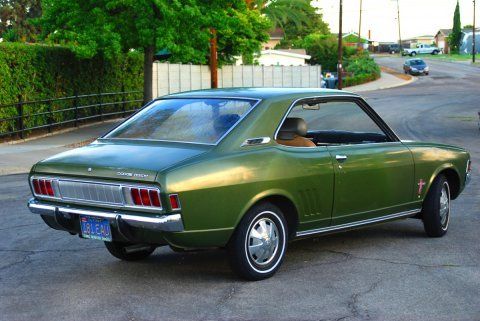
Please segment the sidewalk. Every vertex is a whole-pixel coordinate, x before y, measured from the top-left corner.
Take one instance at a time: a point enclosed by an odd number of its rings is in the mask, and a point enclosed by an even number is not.
[[[393,72],[389,71],[389,72],[382,71],[380,78],[374,81],[360,85],[350,87],[346,87],[345,90],[356,93],[360,93],[369,91],[387,89],[405,85],[411,83],[417,79],[414,77],[408,77],[411,79],[407,80],[403,79],[397,76]]]
[[[40,138],[12,144],[8,143],[0,144],[0,175],[23,173],[29,172],[33,164],[48,157],[64,151],[84,145],[92,141],[106,132],[116,125],[120,120],[99,123],[86,126],[66,132]]]

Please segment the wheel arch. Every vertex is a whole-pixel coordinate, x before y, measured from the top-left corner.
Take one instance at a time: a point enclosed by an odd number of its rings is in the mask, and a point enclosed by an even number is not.
[[[461,182],[460,175],[456,167],[452,164],[445,164],[436,169],[429,182],[429,187],[427,193],[436,177],[442,174],[445,175],[446,178],[450,187],[451,197],[452,200],[456,199],[460,193],[461,186]]]
[[[294,201],[292,196],[287,191],[276,189],[268,190],[258,194],[249,201],[242,210],[235,223],[235,229],[237,228],[240,222],[247,212],[249,210],[254,206],[260,203],[264,202],[268,202],[280,208],[286,219],[289,233],[289,237],[295,234],[298,227],[299,221],[299,214],[298,209]]]

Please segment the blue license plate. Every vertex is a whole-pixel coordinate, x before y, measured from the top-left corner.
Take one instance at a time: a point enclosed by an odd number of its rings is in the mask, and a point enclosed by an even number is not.
[[[111,228],[108,220],[106,219],[99,218],[87,216],[80,216],[80,222],[82,237],[92,239],[104,241],[112,241]]]

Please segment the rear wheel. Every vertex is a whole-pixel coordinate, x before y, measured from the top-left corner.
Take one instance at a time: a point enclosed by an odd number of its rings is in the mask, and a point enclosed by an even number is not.
[[[412,56],[416,56],[416,52],[413,52],[409,55]]]
[[[104,242],[107,249],[113,256],[119,259],[127,261],[134,261],[141,260],[146,258],[153,253],[156,248],[155,246],[138,244],[127,243],[119,242]]]
[[[424,201],[422,212],[422,218],[426,234],[431,237],[441,237],[447,232],[450,218],[450,187],[446,178],[444,175],[439,175],[434,181]]]
[[[284,259],[287,243],[287,237],[288,233],[286,221],[283,214],[279,208],[269,203],[264,203],[254,206],[249,210],[241,221],[228,245],[229,258],[233,270],[242,277],[249,280],[258,280],[270,277],[277,271]]]

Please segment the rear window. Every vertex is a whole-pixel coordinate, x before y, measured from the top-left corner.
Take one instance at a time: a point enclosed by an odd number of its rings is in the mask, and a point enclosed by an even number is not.
[[[411,65],[423,65],[425,64],[423,60],[411,60]]]
[[[212,98],[176,99],[158,100],[138,113],[108,134],[104,138],[144,139],[155,140],[213,144],[217,143],[255,104],[256,100]]]

